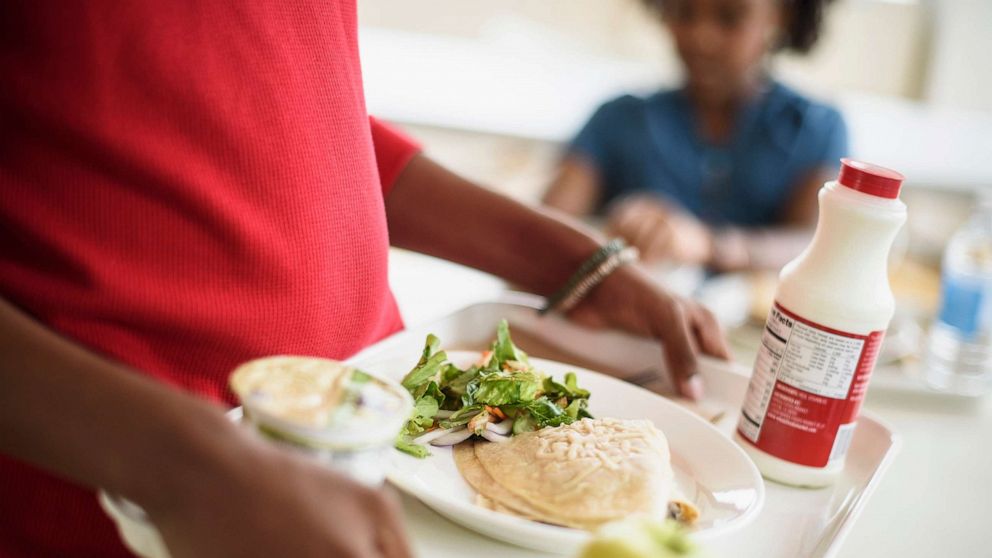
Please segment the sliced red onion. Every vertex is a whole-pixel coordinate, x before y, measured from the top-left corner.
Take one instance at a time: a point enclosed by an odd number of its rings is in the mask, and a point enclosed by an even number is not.
[[[448,446],[460,443],[472,436],[472,432],[467,428],[463,426],[460,430],[455,431],[438,438],[431,442],[431,445],[438,446]]]
[[[509,436],[498,434],[487,429],[485,429],[481,434],[483,438],[487,439],[491,442],[501,443],[509,441]]]
[[[413,440],[414,443],[419,444],[425,444],[451,433],[459,430],[465,428],[464,426],[457,426],[446,429],[436,429],[421,435]]]
[[[491,422],[486,425],[486,429],[494,433],[502,435],[509,435],[512,430],[513,422],[512,420],[504,420],[496,424]]]

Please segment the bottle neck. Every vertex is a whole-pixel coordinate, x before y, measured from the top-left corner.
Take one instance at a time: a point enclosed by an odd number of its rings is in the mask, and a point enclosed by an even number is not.
[[[819,218],[813,240],[802,256],[800,265],[808,267],[824,280],[838,282],[838,287],[859,285],[874,289],[883,287],[888,291],[888,255],[894,240],[906,218],[905,205],[897,199],[885,199],[855,191],[834,182],[829,182],[819,192]]]

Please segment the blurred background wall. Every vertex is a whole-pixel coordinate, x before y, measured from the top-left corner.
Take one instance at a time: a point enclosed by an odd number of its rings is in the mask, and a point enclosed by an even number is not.
[[[521,199],[536,201],[552,176],[561,148],[601,102],[624,92],[646,92],[679,82],[679,67],[662,25],[636,0],[421,0],[414,2],[359,0],[360,37],[369,111],[401,124],[423,141],[429,154],[457,171]],[[798,89],[836,104],[846,116],[851,131],[852,155],[898,169],[907,175],[907,200],[914,215],[909,224],[914,250],[928,260],[937,257],[949,232],[962,220],[978,195],[992,187],[992,0],[837,0],[829,7],[822,40],[809,56],[777,55],[771,63],[776,76]]]

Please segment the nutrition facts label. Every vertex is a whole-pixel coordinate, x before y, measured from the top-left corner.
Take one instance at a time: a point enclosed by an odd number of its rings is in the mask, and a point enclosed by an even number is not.
[[[769,402],[778,372],[795,321],[782,314],[774,307],[769,316],[756,360],[752,376],[742,409],[742,415],[739,427],[740,433],[753,442],[757,440],[763,418]]]
[[[859,370],[868,337],[841,333],[807,323],[776,305],[769,315],[751,380],[743,407],[739,430],[742,435],[753,442],[757,443],[765,421],[771,419],[781,425],[813,435],[818,435],[829,427],[831,400],[847,400]]]
[[[836,399],[846,398],[860,358],[865,341],[861,339],[846,337],[825,332],[797,321],[792,330],[783,354],[778,379],[792,386],[810,393]]]

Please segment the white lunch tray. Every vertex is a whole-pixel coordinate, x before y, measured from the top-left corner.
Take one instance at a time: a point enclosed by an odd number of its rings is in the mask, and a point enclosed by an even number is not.
[[[413,326],[366,349],[348,361],[359,367],[375,368],[375,363],[407,354],[414,365],[428,333],[438,335],[445,350],[481,350],[489,347],[499,320],[508,319],[515,342],[530,354],[620,376],[666,395],[672,391],[663,369],[661,349],[656,342],[611,331],[590,331],[553,316],[541,317],[535,312],[544,299],[519,293],[507,293],[496,301],[475,304],[431,323]],[[757,519],[744,529],[706,543],[706,551],[712,556],[787,558],[834,556],[898,450],[900,440],[888,427],[868,414],[861,414],[843,473],[834,486],[820,489],[796,489],[768,481],[765,504]],[[474,534],[438,516],[423,505],[408,498],[404,503],[416,555],[434,558],[463,557],[467,549],[504,558],[529,558],[543,555]],[[738,365],[704,358],[699,369],[706,386],[706,398],[698,403],[685,403],[729,436],[734,430],[748,381],[748,370]]]

